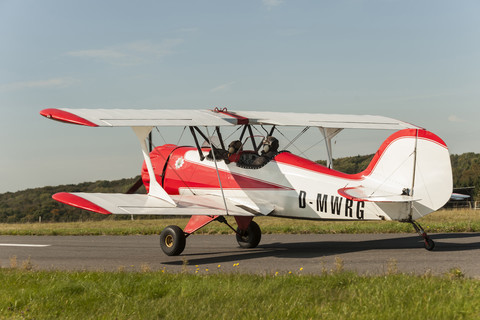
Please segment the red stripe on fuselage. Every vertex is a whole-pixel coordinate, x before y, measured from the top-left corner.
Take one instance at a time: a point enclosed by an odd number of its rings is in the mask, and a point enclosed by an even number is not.
[[[246,189],[256,189],[291,190],[291,188],[260,179],[250,176],[219,169],[217,176],[217,171],[212,160],[205,160],[200,163],[190,161],[184,158],[188,151],[198,152],[194,147],[179,147],[175,148],[171,145],[167,145],[156,148],[150,155],[156,178],[159,183],[162,179],[162,173],[164,174],[162,186],[168,194],[179,194],[179,189],[186,189],[190,188],[195,189],[201,188],[206,189],[219,189],[220,187],[218,176],[219,175],[223,189],[237,190]],[[148,191],[149,179],[145,164],[142,169],[142,177]],[[256,169],[248,169],[249,173],[256,175]],[[163,173],[162,171],[168,158],[168,165]],[[230,166],[236,166],[233,162]],[[263,170],[264,168],[257,170]]]
[[[185,154],[189,151],[197,152],[195,148],[191,147],[176,147],[172,145],[168,145],[158,148],[151,153],[152,162],[157,180],[160,182],[163,168],[167,157],[169,162],[165,171],[164,183],[163,188],[170,194],[179,194],[179,189],[194,188],[217,189],[220,188],[217,173],[215,167],[206,165],[211,160],[204,160],[205,163],[196,163],[185,160]],[[395,133],[385,140],[366,169],[360,173],[354,174],[348,174],[331,169],[312,161],[287,152],[281,153],[275,157],[274,161],[280,164],[287,165],[306,170],[349,180],[360,180],[371,174],[388,147],[390,145],[397,140],[406,138],[417,137],[417,129],[405,129]],[[222,188],[227,189],[275,189],[292,190],[292,188],[251,177],[257,174],[258,170],[268,170],[268,166],[259,169],[247,169],[252,176],[244,175],[223,170],[219,170],[220,179],[222,183]],[[431,141],[443,147],[447,148],[445,142],[434,134],[425,130],[418,130],[418,138]],[[148,174],[144,165],[142,176],[148,189]],[[281,174],[278,170],[271,174]]]

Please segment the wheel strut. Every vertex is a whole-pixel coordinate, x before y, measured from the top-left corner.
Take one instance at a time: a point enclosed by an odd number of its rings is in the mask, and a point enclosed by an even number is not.
[[[237,241],[241,248],[253,248],[257,247],[261,239],[261,230],[257,223],[249,219],[248,227],[244,230],[240,229],[240,226],[235,230],[226,220],[223,216],[219,216],[216,220],[227,225],[231,229],[235,232]],[[237,219],[237,223],[239,222]]]
[[[412,224],[416,232],[423,238],[425,246],[425,249],[432,251],[433,250],[435,246],[435,242],[430,238],[422,227],[418,222],[412,220],[408,221]]]
[[[218,216],[215,220],[221,223],[224,223],[225,224],[232,230],[236,233],[238,233],[236,229],[231,226],[227,221],[224,216]]]

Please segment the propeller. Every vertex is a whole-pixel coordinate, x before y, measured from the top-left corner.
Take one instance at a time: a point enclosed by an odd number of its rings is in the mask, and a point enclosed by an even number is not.
[[[140,176],[130,188],[124,193],[129,194],[133,194],[138,191],[138,190],[143,184],[142,176],[140,174]],[[149,153],[152,152],[153,148],[152,133],[151,131],[148,136],[148,141]]]

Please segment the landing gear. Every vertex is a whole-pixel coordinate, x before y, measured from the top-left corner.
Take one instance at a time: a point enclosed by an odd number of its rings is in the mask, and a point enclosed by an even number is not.
[[[171,256],[175,256],[180,255],[183,251],[185,247],[186,243],[186,238],[185,234],[181,228],[174,225],[172,225],[167,227],[161,232],[160,237],[160,246],[162,250],[166,255]]]
[[[238,243],[241,248],[253,248],[257,247],[261,239],[261,230],[258,224],[252,220],[252,217],[235,217],[238,226],[236,230],[229,224],[223,216],[221,216],[216,218],[217,221],[225,224],[236,233],[236,238]]]
[[[170,225],[163,230],[160,235],[160,247],[165,254],[169,256],[179,256],[183,251],[186,244],[186,238],[196,231],[212,221],[217,221],[225,224],[236,233],[236,238],[240,247],[245,248],[253,248],[257,247],[261,239],[261,230],[257,223],[253,222],[251,217],[235,217],[236,220],[239,227],[235,230],[227,221],[224,216],[193,216],[187,225],[184,230],[175,225]]]
[[[253,221],[251,221],[247,229],[243,231],[238,228],[237,227],[236,234],[236,238],[238,243],[240,247],[245,248],[256,248],[259,243],[261,239],[261,230],[257,223]]]
[[[424,240],[425,249],[429,251],[432,251],[435,247],[435,243],[427,234],[421,226],[420,224],[415,221],[412,220],[408,221],[412,224],[416,231]]]

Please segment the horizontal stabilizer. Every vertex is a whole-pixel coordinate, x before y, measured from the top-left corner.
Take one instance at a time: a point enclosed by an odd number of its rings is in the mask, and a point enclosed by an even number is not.
[[[222,198],[217,196],[171,196],[177,206],[175,206],[164,200],[152,196],[141,194],[89,193],[71,193],[63,192],[52,195],[54,200],[79,208],[103,214],[125,214],[148,215],[184,215],[188,216],[195,215],[226,215],[225,204]],[[240,216],[253,216],[253,214],[226,200],[229,215]]]
[[[371,190],[368,188],[361,186],[355,187],[347,187],[339,189],[338,192],[340,195],[348,199],[355,201],[383,202],[405,202],[418,201],[422,199],[416,198],[415,197],[403,194],[396,194],[384,192],[381,190]]]

